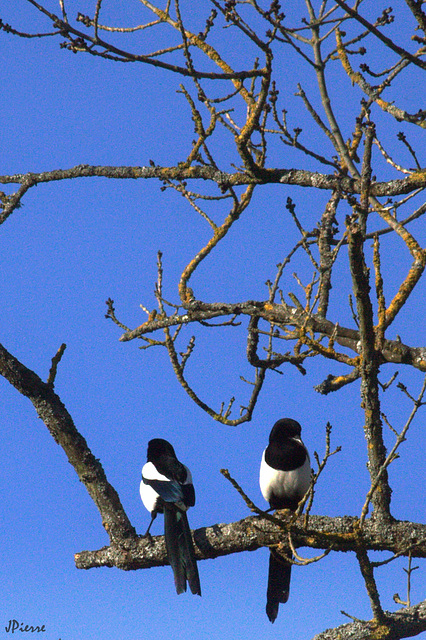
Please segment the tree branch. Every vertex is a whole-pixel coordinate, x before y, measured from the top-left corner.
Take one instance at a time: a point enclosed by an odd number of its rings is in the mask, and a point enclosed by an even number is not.
[[[195,301],[188,305],[187,312],[182,315],[172,315],[168,317],[159,317],[145,322],[136,328],[121,335],[120,341],[126,342],[168,327],[189,324],[226,316],[235,316],[246,315],[253,318],[260,317],[269,322],[276,325],[288,325],[311,331],[331,337],[341,346],[349,348],[358,354],[358,344],[360,340],[360,331],[341,326],[317,315],[312,315],[289,305],[250,300],[245,302],[227,303],[206,303]],[[404,364],[410,365],[421,371],[426,371],[426,347],[410,347],[397,340],[384,340],[381,355],[383,363]],[[272,358],[271,365],[275,366]]]
[[[74,468],[80,481],[85,485],[88,492],[98,508],[102,518],[102,523],[110,538],[111,542],[119,542],[126,539],[134,539],[136,534],[121,504],[119,497],[114,488],[110,485],[100,462],[91,452],[84,437],[78,432],[70,415],[59,397],[53,390],[52,384],[43,382],[35,373],[22,364],[0,344],[0,375],[4,376],[18,391],[32,402],[39,416],[46,426],[57,444],[63,448],[70,463]]]
[[[390,510],[391,490],[389,486],[387,469],[383,467],[386,457],[386,451],[383,439],[378,382],[378,374],[380,363],[379,353],[376,349],[376,343],[373,319],[373,310],[369,294],[370,288],[367,268],[365,262],[363,248],[363,234],[361,226],[354,221],[348,227],[348,238],[349,260],[353,284],[353,289],[356,299],[360,330],[360,343],[361,363],[359,369],[361,376],[361,395],[365,418],[365,435],[368,445],[368,468],[372,484],[377,481],[377,489],[372,496],[372,500],[376,516],[386,520],[390,518]]]
[[[287,529],[291,520],[292,540],[295,548],[306,546],[316,549],[327,549],[333,546],[333,552],[356,552],[359,547],[359,518],[350,516],[333,517],[310,515],[308,527],[304,527],[304,515],[295,520],[289,519],[287,510],[275,512],[274,519],[282,519],[284,526],[275,523],[271,520],[255,516],[250,516],[239,521],[227,524],[220,523],[194,530],[193,535],[197,560],[205,560],[270,546],[287,539]],[[95,551],[83,551],[75,555],[76,568],[89,569],[103,566],[110,567],[114,566],[124,570],[144,569],[168,564],[164,536],[155,536],[150,539],[139,536],[135,545],[133,540],[126,544],[107,546]],[[426,524],[397,521],[378,527],[372,519],[365,521],[362,533],[363,544],[367,550],[395,552],[404,551],[401,555],[408,556],[410,551],[413,557],[426,558]]]
[[[403,58],[405,58],[414,64],[426,70],[426,63],[397,45],[389,38],[380,32],[375,26],[370,23],[357,12],[350,7],[342,0],[336,0],[337,4],[347,12],[352,17],[358,21],[387,46]]]
[[[43,172],[0,176],[0,184],[22,184],[21,188],[7,199],[0,217],[0,225],[20,204],[23,196],[30,188],[39,184],[78,178],[103,177],[114,179],[158,179],[163,181],[200,179],[216,183],[220,189],[224,190],[230,187],[263,184],[285,184],[334,191],[338,190],[343,194],[357,195],[361,193],[361,180],[329,174],[323,174],[302,169],[264,168],[258,169],[255,175],[242,172],[230,173],[218,170],[214,167],[204,165],[167,167],[155,166],[97,166],[83,164],[64,170],[59,169]],[[426,169],[415,172],[405,178],[392,180],[385,182],[372,182],[370,189],[371,197],[393,196],[411,193],[416,190],[426,188]]]
[[[417,635],[426,630],[426,600],[416,605],[408,608],[404,608],[392,613],[385,611],[385,624],[379,626],[375,620],[368,621],[360,620],[331,629],[329,629],[315,636],[312,640],[372,640],[380,638],[386,638],[386,640],[396,640]]]

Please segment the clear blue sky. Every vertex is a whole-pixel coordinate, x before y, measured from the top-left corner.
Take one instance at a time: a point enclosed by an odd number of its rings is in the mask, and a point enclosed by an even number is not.
[[[27,194],[23,204],[1,228],[0,276],[1,340],[5,347],[46,380],[51,359],[62,342],[68,345],[57,375],[56,389],[119,495],[134,527],[143,534],[150,519],[137,493],[149,438],[166,437],[193,472],[198,504],[188,513],[192,529],[249,516],[246,505],[218,471],[225,466],[259,506],[265,506],[258,485],[258,464],[272,424],[280,417],[293,417],[302,423],[305,444],[322,456],[326,421],[333,424],[332,443],[343,451],[330,461],[317,491],[313,512],[330,516],[359,514],[368,488],[365,451],[358,382],[331,396],[320,396],[312,389],[329,373],[341,371],[334,363],[311,362],[305,378],[288,366],[281,376],[271,373],[252,422],[236,428],[219,425],[194,405],[177,383],[164,350],[139,351],[140,342],[118,343],[121,331],[104,317],[107,297],[114,299],[119,319],[134,328],[147,318],[138,305],[155,307],[156,251],[163,251],[165,297],[175,300],[177,276],[210,235],[206,225],[174,191],[161,192],[158,181],[77,180],[38,186]],[[149,640],[188,637],[201,640],[286,637],[301,640],[349,620],[339,613],[342,609],[359,618],[371,618],[369,604],[353,555],[331,554],[319,564],[293,569],[291,598],[272,627],[264,613],[268,550],[199,562],[203,596],[176,595],[170,567],[130,572],[114,569],[76,570],[73,553],[108,544],[96,507],[29,402],[0,379],[2,454],[0,477],[2,501],[0,638],[9,637],[4,631],[9,619],[46,626],[45,640],[88,638]],[[1,174],[67,168],[79,164],[119,165],[172,164],[186,157],[193,126],[183,96],[175,92],[181,79],[143,65],[116,64],[59,49],[59,40],[22,40],[1,32]],[[308,229],[324,206],[326,195],[279,186],[261,190],[216,254],[210,256],[193,282],[198,294],[208,300],[265,299],[265,280],[274,277],[277,263],[285,257],[297,236],[284,205],[288,194],[295,199]],[[217,408],[235,394],[239,405],[247,399],[247,387],[238,376],[253,377],[245,358],[245,331],[217,331],[197,329],[197,348],[188,365],[188,375],[201,397]],[[418,414],[398,460],[390,470],[394,515],[400,519],[424,520],[424,416]],[[409,314],[391,331],[412,346],[425,345],[424,297],[418,296],[408,304]],[[405,597],[405,559],[382,568],[377,575],[385,609],[397,610],[391,596],[397,591]],[[0,18],[23,30],[42,23],[35,9],[23,0],[0,3]],[[393,388],[385,393],[383,409],[395,427],[401,429],[411,409],[410,403]],[[141,22],[140,3],[119,2],[117,10],[123,22]],[[415,395],[421,387],[422,376],[401,366],[399,377]],[[284,291],[297,290],[291,271],[308,280],[310,275],[296,259],[283,284]],[[424,566],[413,575],[412,602],[423,599]],[[69,2],[68,13],[92,11],[92,2]],[[278,166],[302,165],[287,149],[284,157],[275,156]],[[392,257],[384,262],[387,273],[407,268],[409,259],[396,265]],[[351,323],[345,286],[333,304],[345,306],[344,314]],[[296,90],[296,70],[288,70],[288,101]],[[406,92],[404,108],[415,111],[422,105]],[[426,236],[423,222],[413,227],[424,244]],[[162,520],[158,518],[152,533],[162,534]],[[339,99],[351,88],[334,86]],[[384,382],[394,373],[389,367],[381,374]]]

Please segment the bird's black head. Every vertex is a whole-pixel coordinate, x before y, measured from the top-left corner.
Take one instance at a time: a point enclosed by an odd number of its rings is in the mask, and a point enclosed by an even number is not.
[[[269,438],[269,443],[276,442],[281,442],[288,438],[297,437],[301,437],[301,425],[296,421],[292,419],[288,418],[284,418],[277,421],[274,425],[271,431]]]
[[[147,456],[147,461],[152,461],[163,455],[171,456],[177,458],[173,446],[169,442],[161,438],[151,439],[148,443]]]

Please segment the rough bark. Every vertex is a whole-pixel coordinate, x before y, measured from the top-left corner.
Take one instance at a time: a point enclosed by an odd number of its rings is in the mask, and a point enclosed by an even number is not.
[[[117,493],[107,479],[101,463],[91,452],[84,437],[77,430],[71,417],[63,403],[53,389],[53,385],[44,382],[32,371],[22,364],[0,344],[0,375],[4,376],[18,391],[32,402],[39,416],[46,426],[57,444],[62,447],[70,463],[74,468],[80,481],[85,485],[87,490],[100,512],[102,519],[102,523],[109,536],[111,541],[135,536],[135,531],[125,513]]]
[[[227,524],[217,524],[192,531],[197,559],[212,559],[230,554],[256,550],[262,547],[276,544],[283,539],[287,539],[289,522],[285,512],[277,512],[277,521],[281,520],[282,526],[259,516],[250,516],[239,521]],[[76,567],[83,569],[105,566],[128,570],[143,569],[167,564],[167,555],[163,536],[156,536],[149,539],[140,537],[115,545],[107,546],[95,551],[83,551],[75,555]],[[331,517],[310,515],[306,528],[303,516],[290,525],[292,540],[295,548],[306,546],[323,550],[332,548],[333,552],[356,552],[359,546],[358,529],[359,519],[351,516]],[[373,519],[365,521],[362,533],[363,544],[370,550],[388,552],[405,556],[410,552],[413,557],[426,557],[426,525],[407,521],[396,521],[379,527]]]

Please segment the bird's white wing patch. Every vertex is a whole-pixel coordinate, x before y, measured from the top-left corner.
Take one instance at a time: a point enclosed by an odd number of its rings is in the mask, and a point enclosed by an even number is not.
[[[151,513],[153,512],[156,506],[156,501],[159,496],[157,492],[149,485],[145,484],[142,479],[140,486],[140,496],[143,503],[146,509]]]
[[[151,513],[155,508],[157,499],[159,495],[152,486],[144,483],[143,479],[141,480],[140,487],[140,497],[146,509]],[[152,462],[147,462],[142,469],[142,478],[149,480],[170,481],[164,475],[160,474]]]
[[[158,472],[157,468],[155,466],[152,462],[147,462],[142,469],[142,477],[147,480],[151,480],[170,481],[170,479]]]

